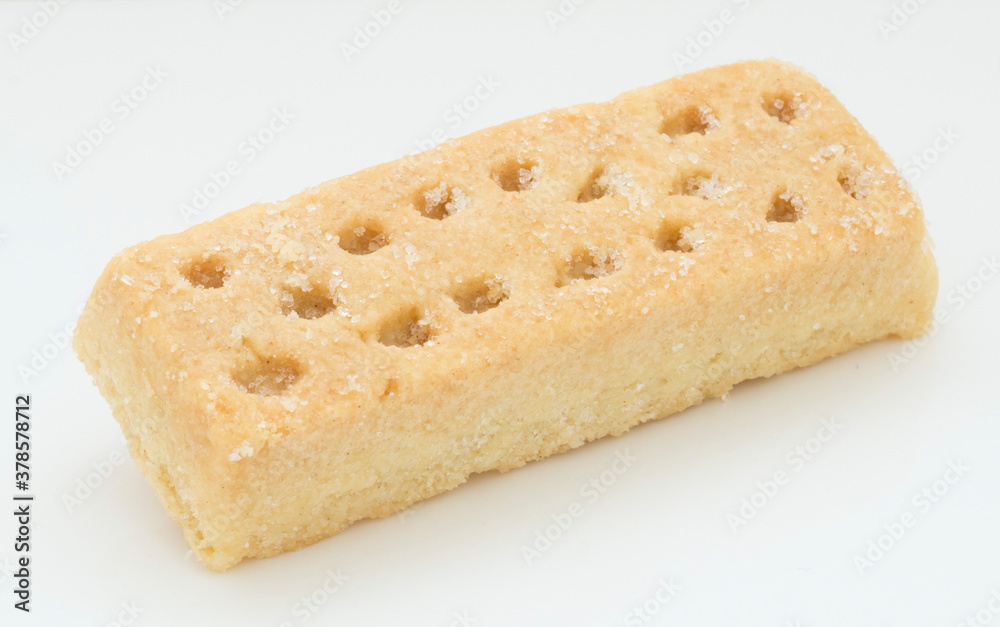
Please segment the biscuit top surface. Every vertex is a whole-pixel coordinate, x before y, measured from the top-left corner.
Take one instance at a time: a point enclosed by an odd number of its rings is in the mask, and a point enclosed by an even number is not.
[[[794,66],[770,61],[742,63],[698,72],[623,94],[612,101],[551,111],[478,132],[423,153],[318,185],[280,203],[251,206],[175,235],[167,235],[126,250],[110,264],[103,279],[120,304],[104,308],[93,298],[85,313],[127,325],[141,349],[156,354],[158,393],[174,394],[232,463],[249,456],[268,440],[318,421],[340,425],[377,410],[381,401],[432,385],[444,394],[455,372],[512,358],[520,345],[559,333],[579,333],[610,316],[642,318],[667,292],[680,304],[704,302],[706,286],[757,272],[767,290],[788,270],[806,259],[877,245],[877,238],[902,238],[923,227],[917,202],[884,153],[828,91]]]

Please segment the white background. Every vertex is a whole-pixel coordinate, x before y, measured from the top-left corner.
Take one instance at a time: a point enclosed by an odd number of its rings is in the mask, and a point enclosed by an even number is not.
[[[883,35],[894,6],[889,0],[810,3],[774,0],[685,2],[585,2],[554,27],[549,21],[559,2],[408,2],[364,49],[347,60],[342,48],[384,3],[247,2],[221,18],[213,2],[68,3],[23,42],[24,20],[44,11],[38,3],[0,4],[0,253],[3,414],[12,418],[15,393],[32,393],[35,503],[33,613],[14,615],[10,574],[0,570],[0,624],[107,625],[138,611],[133,624],[144,626],[222,624],[473,625],[948,625],[1000,623],[988,602],[1000,587],[1000,365],[1000,282],[973,278],[1000,252],[997,195],[999,7],[996,2],[899,2],[915,13]],[[808,369],[738,386],[728,397],[505,475],[487,474],[400,517],[365,523],[305,550],[213,574],[188,556],[185,541],[127,456],[106,479],[93,473],[126,451],[117,425],[73,353],[57,346],[107,260],[125,246],[186,227],[179,210],[231,158],[242,170],[196,219],[209,219],[259,200],[279,200],[315,183],[410,153],[438,127],[455,136],[548,108],[595,101],[693,69],[770,55],[794,62],[817,74],[900,165],[925,152],[936,161],[913,181],[924,201],[940,269],[939,311],[949,316],[920,347],[896,341],[878,342]],[[107,116],[115,127],[79,166],[60,181],[52,166]],[[521,550],[575,500],[585,512],[529,565]],[[779,469],[790,477],[746,524],[734,530],[727,518]],[[295,117],[252,162],[239,151],[244,138],[266,126],[276,106]],[[625,450],[637,460],[593,503],[579,492]],[[11,503],[12,419],[0,427],[0,513]],[[817,434],[824,417],[842,426],[799,471],[786,457]],[[443,116],[472,94],[481,76],[500,84],[457,128]],[[149,66],[167,74],[123,120],[115,100],[140,83]],[[867,568],[855,561],[908,511],[916,521]],[[687,63],[673,57],[725,10],[732,12],[720,34]],[[0,563],[13,557],[13,518],[0,514]],[[99,485],[77,506],[64,502],[88,477]],[[936,486],[945,493],[928,509],[913,502],[914,495]],[[969,467],[953,486],[939,483],[951,461]],[[666,603],[654,600],[660,579],[680,587]],[[317,592],[337,569],[347,579],[333,594]],[[314,595],[323,602],[315,613],[303,613],[302,599]],[[649,601],[648,624],[632,609]]]

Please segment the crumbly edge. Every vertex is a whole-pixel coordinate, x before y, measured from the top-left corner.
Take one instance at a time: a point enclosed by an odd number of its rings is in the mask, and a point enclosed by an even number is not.
[[[111,278],[119,257],[110,263],[96,284],[74,333],[73,346],[77,355],[109,404],[114,417],[122,429],[131,456],[140,472],[150,484],[167,512],[181,527],[185,539],[199,559],[214,570],[224,570],[237,562],[216,552],[207,540],[197,512],[210,506],[199,494],[198,487],[206,471],[194,455],[185,455],[184,436],[169,419],[171,409],[168,405],[166,396],[156,394],[149,376],[148,356],[128,348],[134,343],[125,325],[100,323],[107,308],[118,311],[129,308],[130,302]]]

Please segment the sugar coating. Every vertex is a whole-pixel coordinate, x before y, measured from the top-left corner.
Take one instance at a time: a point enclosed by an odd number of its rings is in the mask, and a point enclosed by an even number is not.
[[[436,187],[428,190],[424,192],[425,202],[427,206],[434,207],[442,207],[446,215],[450,216],[467,209],[471,207],[472,201],[459,187],[453,187],[449,189],[446,183],[442,182]]]
[[[511,469],[719,396],[744,379],[770,376],[890,335],[913,337],[929,325],[937,275],[918,200],[879,147],[833,97],[810,76],[789,64],[765,60],[710,69],[623,94],[610,102],[551,111],[452,140],[432,150],[309,188],[284,202],[253,205],[205,224],[129,248],[110,261],[77,324],[74,346],[123,428],[133,457],[201,560],[216,570],[317,542],[364,518],[381,517],[464,482],[472,473]]]

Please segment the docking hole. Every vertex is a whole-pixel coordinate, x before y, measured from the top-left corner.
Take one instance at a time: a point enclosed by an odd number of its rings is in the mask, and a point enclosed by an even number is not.
[[[680,112],[664,116],[659,131],[673,140],[685,135],[694,134],[703,135],[719,127],[719,123],[709,106],[690,106]]]
[[[509,285],[506,279],[498,275],[491,278],[485,278],[481,277],[457,283],[452,291],[452,297],[462,312],[468,314],[478,314],[489,310],[499,305],[509,297]]]
[[[605,168],[599,167],[592,172],[577,197],[577,202],[588,202],[602,198],[608,193],[608,188],[605,179]]]
[[[871,179],[871,175],[867,172],[863,170],[851,169],[841,170],[837,180],[844,192],[856,200],[862,200],[867,196],[870,190],[869,186]]]
[[[786,190],[775,195],[766,216],[767,222],[795,222],[801,218],[803,207],[803,203],[801,197]]]
[[[537,161],[530,159],[518,159],[510,158],[493,169],[492,177],[503,190],[509,192],[517,192],[529,190],[536,186],[539,181],[541,169]]]
[[[326,290],[314,285],[310,290],[306,291],[299,287],[286,287],[283,291],[281,297],[281,304],[283,312],[286,316],[293,312],[300,318],[309,320],[319,318],[333,312],[336,308],[336,304]]]
[[[668,221],[663,224],[657,233],[654,241],[657,249],[663,252],[672,251],[686,253],[693,251],[695,244],[688,236],[693,230],[688,224],[672,221]]]
[[[379,227],[369,224],[344,229],[339,235],[339,246],[350,254],[361,255],[369,254],[378,250],[388,244],[388,238]]]
[[[230,270],[224,261],[214,257],[202,260],[189,262],[183,271],[183,276],[191,285],[205,289],[213,289],[222,287],[230,275]]]
[[[384,345],[405,348],[425,344],[431,337],[429,325],[422,319],[418,308],[411,308],[383,321],[377,337],[379,342]]]
[[[768,94],[763,97],[763,108],[768,115],[785,124],[791,123],[798,116],[801,103],[801,98],[790,93],[786,92],[775,94]]]
[[[562,287],[571,283],[605,277],[617,272],[624,264],[624,259],[620,252],[612,248],[604,247],[587,246],[579,249],[565,261],[557,279],[556,287]]]
[[[300,374],[297,364],[291,360],[279,358],[271,358],[248,364],[240,368],[233,373],[233,379],[244,391],[261,396],[277,396],[282,394],[294,384]]]
[[[719,199],[727,190],[719,178],[717,174],[711,174],[702,171],[698,171],[681,176],[679,183],[675,187],[681,195],[703,198],[704,199]]]
[[[443,182],[436,187],[428,189],[418,195],[416,205],[421,214],[428,218],[440,220],[453,215],[470,207],[472,203],[471,199],[459,187],[449,187]]]
[[[632,176],[629,172],[623,171],[617,164],[612,164],[598,168],[593,171],[577,197],[577,202],[588,202],[608,196],[618,195],[629,196],[630,192],[637,189]]]

